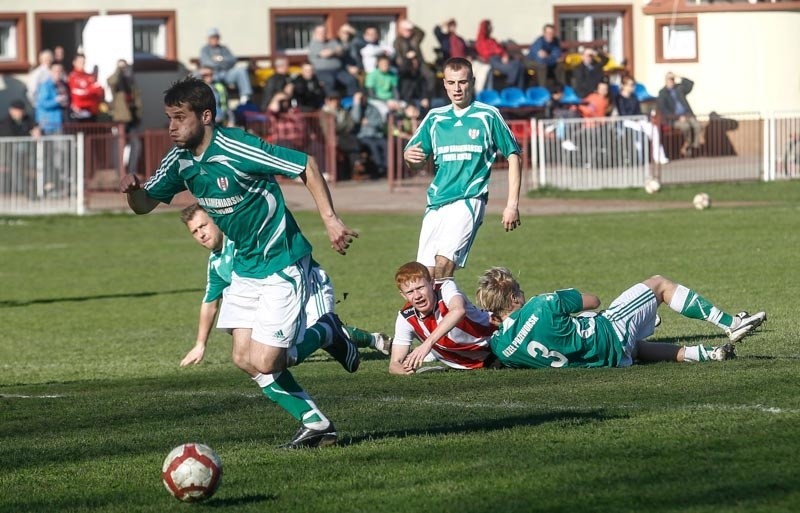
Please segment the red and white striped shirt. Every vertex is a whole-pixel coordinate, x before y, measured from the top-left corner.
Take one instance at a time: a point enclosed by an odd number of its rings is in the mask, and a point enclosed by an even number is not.
[[[496,329],[490,322],[490,314],[473,305],[458,289],[453,280],[447,280],[434,286],[434,292],[436,296],[436,306],[433,312],[425,317],[421,317],[415,308],[408,302],[399,313],[396,321],[393,345],[411,345],[413,338],[423,342],[437,327],[442,318],[449,312],[447,305],[456,294],[464,297],[466,313],[464,317],[451,331],[432,346],[431,353],[441,362],[451,367],[459,369],[469,369],[482,368],[486,359],[491,353],[489,346],[489,339]]]

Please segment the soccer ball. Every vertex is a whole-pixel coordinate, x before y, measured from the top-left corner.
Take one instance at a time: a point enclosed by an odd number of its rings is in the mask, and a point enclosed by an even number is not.
[[[180,501],[187,502],[201,501],[210,498],[216,491],[220,483],[222,475],[222,464],[220,459],[213,449],[205,445],[197,443],[187,443],[174,448],[165,458],[162,468],[162,481],[169,492]]]
[[[653,194],[657,192],[661,189],[661,184],[657,179],[653,178],[649,178],[644,182],[644,187],[645,191],[649,194]]]
[[[693,200],[693,204],[696,209],[701,210],[705,210],[711,206],[711,200],[709,195],[705,193],[699,193],[694,196]]]

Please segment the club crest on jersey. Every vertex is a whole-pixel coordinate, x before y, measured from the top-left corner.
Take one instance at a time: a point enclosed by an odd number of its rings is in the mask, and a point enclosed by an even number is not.
[[[480,135],[480,131],[477,129],[470,129],[469,131],[468,129],[468,134],[471,139],[475,139]]]
[[[226,191],[228,187],[228,179],[225,177],[218,177],[217,180],[218,187],[223,191]]]

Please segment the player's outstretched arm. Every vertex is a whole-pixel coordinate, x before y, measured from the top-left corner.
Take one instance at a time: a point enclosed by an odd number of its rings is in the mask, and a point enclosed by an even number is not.
[[[306,169],[300,176],[314,200],[327,231],[332,248],[341,254],[345,254],[354,238],[358,238],[358,233],[348,228],[335,212],[330,191],[324,178],[321,174],[315,159],[309,155]]]
[[[427,157],[421,147],[421,143],[417,143],[410,146],[404,151],[404,160],[410,169],[414,170],[418,170],[424,167]]]
[[[188,365],[200,363],[203,359],[209,336],[220,304],[220,299],[208,302],[202,302],[200,310],[197,338],[195,345],[187,354],[180,363],[181,368]]]
[[[434,344],[449,333],[466,315],[466,303],[463,296],[459,295],[454,295],[447,304],[448,312],[441,320],[437,326],[423,342],[410,353],[403,363],[415,370],[422,366],[425,358],[430,352]]]
[[[509,166],[508,177],[508,183],[509,185],[507,203],[502,216],[502,223],[506,231],[511,231],[521,224],[519,212],[519,201],[521,186],[521,160],[519,154],[513,154],[507,157]]]
[[[389,373],[396,375],[409,375],[414,373],[414,369],[405,364],[404,362],[410,350],[410,346],[406,345],[398,345],[396,344],[392,346],[389,365]]]
[[[159,201],[152,198],[148,195],[145,190],[141,188],[141,184],[137,176],[132,174],[127,174],[121,179],[119,187],[120,192],[127,195],[127,201],[132,211],[138,214],[145,214],[150,212],[158,205]]]

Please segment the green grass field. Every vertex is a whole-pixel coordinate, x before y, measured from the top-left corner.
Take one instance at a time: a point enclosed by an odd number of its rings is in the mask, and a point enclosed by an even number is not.
[[[258,512],[516,512],[549,511],[670,512],[797,511],[800,506],[800,407],[796,261],[800,240],[798,184],[758,184],[729,199],[759,202],[757,206],[632,213],[524,218],[522,228],[507,235],[491,215],[479,235],[468,266],[456,276],[463,290],[472,297],[477,277],[487,266],[503,264],[517,273],[528,295],[570,286],[600,295],[605,304],[633,283],[658,272],[696,289],[728,311],[765,309],[770,321],[738,347],[739,360],[709,364],[657,364],[626,369],[446,372],[402,378],[388,375],[386,359],[366,352],[360,371],[350,376],[326,356],[315,356],[293,372],[338,426],[341,444],[324,450],[282,451],[275,448],[295,432],[295,421],[261,396],[257,387],[230,363],[228,336],[214,333],[204,364],[183,370],[177,364],[193,344],[208,255],[189,238],[175,211],[138,217],[130,215],[0,219],[0,320],[0,512],[160,512],[198,510]],[[394,268],[414,257],[419,215],[346,215],[344,220],[362,234],[345,258],[328,250],[321,222],[314,213],[297,215],[337,289],[339,315],[349,324],[391,332],[401,299],[392,285]],[[207,503],[186,506],[171,498],[159,480],[162,460],[173,446],[199,440],[215,448],[224,462],[224,480],[217,494]],[[662,306],[663,323],[653,338],[691,344],[723,342],[725,336],[707,323],[687,320]],[[726,185],[704,188],[724,204]]]

